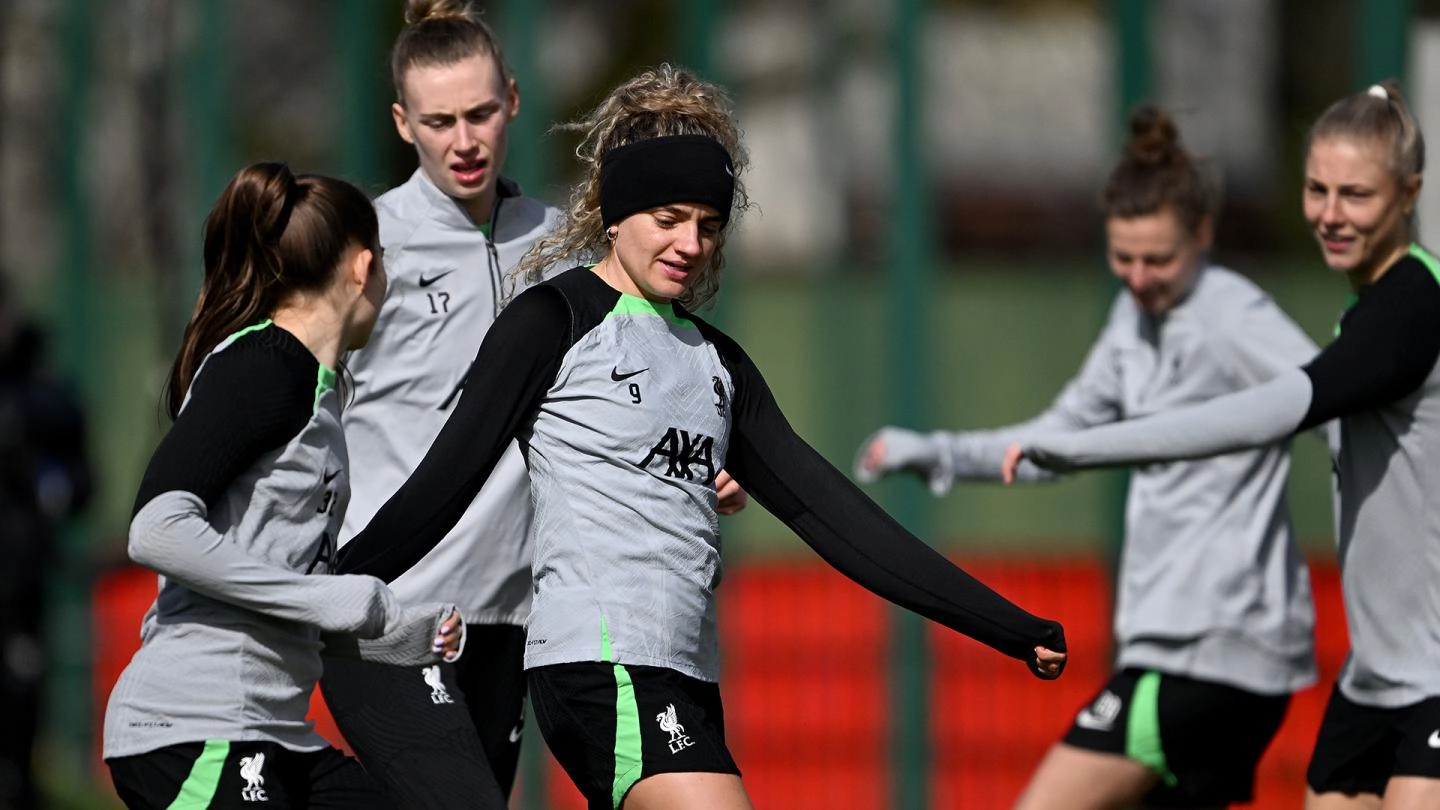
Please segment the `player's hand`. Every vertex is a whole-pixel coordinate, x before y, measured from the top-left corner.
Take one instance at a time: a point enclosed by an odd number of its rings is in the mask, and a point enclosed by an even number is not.
[[[1035,657],[1030,666],[1032,673],[1041,679],[1053,680],[1059,677],[1063,670],[1068,656],[1066,652],[1057,652],[1041,646],[1035,646]]]
[[[885,464],[886,443],[885,438],[885,428],[874,434],[861,444],[857,457],[854,474],[857,479],[868,483],[875,480],[886,471]]]
[[[433,641],[432,651],[441,655],[446,662],[453,662],[459,658],[465,630],[463,618],[458,610],[454,610],[448,618],[441,624]]]
[[[716,477],[715,482],[717,503],[716,508],[717,513],[721,515],[732,515],[744,509],[748,504],[748,494],[723,468]]]
[[[1007,448],[1002,464],[1001,473],[1002,481],[1007,485],[1014,483],[1018,467],[1024,457],[1022,446],[1018,443],[1012,443]]]
[[[899,427],[885,426],[868,437],[860,446],[854,463],[854,479],[862,483],[872,483],[884,476],[899,471],[908,471],[928,480],[940,463],[940,448],[930,435]]]

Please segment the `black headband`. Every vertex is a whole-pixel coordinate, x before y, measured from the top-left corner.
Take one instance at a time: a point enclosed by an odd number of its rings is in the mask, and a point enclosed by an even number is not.
[[[659,136],[611,149],[602,157],[600,183],[600,205],[603,222],[607,227],[635,213],[674,203],[704,204],[714,208],[726,223],[730,218],[735,182],[733,166],[729,154],[717,140],[701,135]]]

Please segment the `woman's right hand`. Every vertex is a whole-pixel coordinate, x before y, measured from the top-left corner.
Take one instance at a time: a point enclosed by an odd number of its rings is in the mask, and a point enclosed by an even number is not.
[[[1068,656],[1066,652],[1054,651],[1042,646],[1035,646],[1035,658],[1031,663],[1030,668],[1033,674],[1042,679],[1053,680],[1059,677],[1063,671]]]

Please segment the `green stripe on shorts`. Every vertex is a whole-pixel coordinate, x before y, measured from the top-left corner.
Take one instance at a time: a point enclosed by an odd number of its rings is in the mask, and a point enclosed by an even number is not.
[[[639,711],[632,680],[623,664],[614,664],[617,692],[615,744],[614,758],[615,762],[614,781],[612,787],[613,807],[619,809],[628,790],[640,779],[643,765],[641,753],[641,737]]]
[[[1139,677],[1132,695],[1126,735],[1126,755],[1154,771],[1166,785],[1174,787],[1179,779],[1169,770],[1162,745],[1158,706],[1161,674],[1150,670]]]
[[[191,770],[174,801],[168,806],[167,810],[203,810],[209,807],[215,795],[221,776],[223,766],[229,754],[230,742],[220,740],[211,740],[205,742],[203,750],[192,766]]]
[[[643,766],[639,712],[632,679],[623,665],[616,662],[613,666],[617,689],[614,752],[614,774],[612,786],[613,808],[619,809],[627,792],[640,778]],[[601,620],[601,657],[603,662],[612,663],[612,652],[607,623],[602,615]]]

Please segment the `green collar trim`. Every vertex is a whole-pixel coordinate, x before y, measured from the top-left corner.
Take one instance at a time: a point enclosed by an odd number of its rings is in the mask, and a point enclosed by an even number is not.
[[[272,325],[273,321],[269,318],[259,323],[239,330],[229,335],[221,342],[220,346],[227,346],[244,335],[264,329]]]
[[[644,298],[627,294],[621,293],[615,305],[606,316],[639,315],[655,315],[676,326],[688,328],[694,328],[694,323],[675,314],[672,303],[661,305]]]
[[[1440,284],[1440,260],[1419,244],[1412,242],[1408,251],[1408,255],[1421,262],[1436,280]],[[1351,293],[1341,311],[1340,318],[1359,301],[1359,295]],[[1341,326],[1338,318],[1333,330],[1333,336],[1338,338],[1341,333]]]
[[[326,392],[336,388],[338,376],[336,371],[321,364],[317,363],[317,380],[314,401],[312,410],[318,410],[321,398]]]
[[[1358,294],[1351,293],[1341,309],[1333,328],[1332,338],[1338,338],[1342,330],[1341,322],[1345,314],[1358,302],[1359,298]]]
[[[1409,255],[1422,262],[1430,272],[1435,279],[1440,283],[1440,260],[1420,245],[1417,243],[1411,243],[1409,250]]]
[[[321,397],[328,391],[333,390],[337,387],[338,376],[336,371],[317,362],[317,376],[313,410],[318,410]],[[220,345],[227,346],[244,335],[262,330],[273,325],[273,319],[267,319],[261,322],[237,331],[225,338]]]

